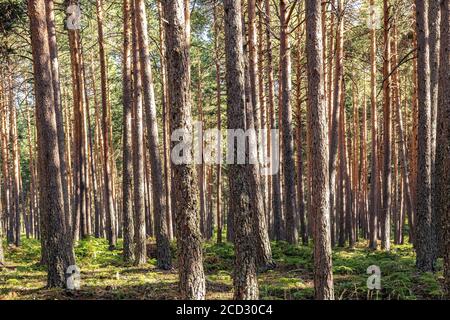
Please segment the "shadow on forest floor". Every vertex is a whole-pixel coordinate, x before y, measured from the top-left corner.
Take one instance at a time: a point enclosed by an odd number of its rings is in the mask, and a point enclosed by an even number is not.
[[[150,256],[147,265],[138,267],[125,264],[121,257],[121,242],[116,250],[108,252],[106,240],[90,238],[79,242],[76,248],[77,264],[81,270],[81,289],[77,291],[68,291],[57,289],[45,289],[46,275],[45,267],[39,265],[40,253],[40,244],[38,240],[24,239],[21,248],[10,247],[6,248],[7,264],[15,268],[0,270],[0,299],[178,299],[178,276],[176,270],[164,271],[156,268],[156,260]],[[439,260],[437,273],[418,274],[415,269],[415,256],[411,245],[393,245],[390,253],[366,250],[366,243],[360,242],[354,249],[338,248],[333,249],[333,267],[336,299],[439,299],[443,298],[442,285],[442,262]],[[277,267],[258,276],[261,299],[312,299],[314,294],[312,246],[294,246],[281,241],[272,243],[273,256]],[[204,263],[206,275],[207,299],[232,299],[233,246],[228,243],[219,244],[206,243],[204,247]],[[367,268],[372,265],[379,266],[381,271],[381,291],[367,290]],[[173,244],[173,256],[176,249]]]

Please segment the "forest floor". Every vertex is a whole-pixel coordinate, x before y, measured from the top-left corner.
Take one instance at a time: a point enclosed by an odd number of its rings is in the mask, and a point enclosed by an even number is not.
[[[76,248],[77,264],[81,270],[81,290],[73,291],[45,288],[46,278],[45,267],[39,265],[40,255],[40,244],[38,240],[24,239],[21,248],[6,247],[6,259],[8,268],[0,269],[0,299],[162,299],[177,299],[177,272],[157,270],[155,258],[150,258],[142,268],[123,263],[121,253],[121,243],[116,251],[108,251],[106,240],[90,238],[79,242]],[[360,242],[354,249],[336,247],[333,251],[333,265],[336,299],[439,299],[443,298],[442,283],[442,260],[438,264],[438,271],[434,274],[430,273],[420,274],[415,271],[415,255],[411,245],[393,245],[391,252],[369,251],[364,242]],[[313,299],[313,267],[312,246],[293,246],[283,242],[272,242],[272,249],[277,268],[259,275],[260,299]],[[232,299],[232,289],[233,247],[228,243],[219,244],[207,243],[204,246],[204,263],[207,280],[207,299]],[[372,265],[379,266],[381,271],[381,291],[367,290],[367,268]]]

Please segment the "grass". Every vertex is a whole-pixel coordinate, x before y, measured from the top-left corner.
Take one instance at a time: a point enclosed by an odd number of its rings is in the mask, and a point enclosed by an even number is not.
[[[40,265],[40,242],[32,239],[24,239],[21,248],[5,247],[7,264],[14,268],[0,269],[0,299],[163,299],[177,299],[178,276],[176,270],[167,271],[157,270],[155,258],[149,258],[146,265],[137,267],[124,263],[121,255],[122,245],[120,241],[117,250],[109,251],[107,242],[102,239],[89,238],[79,242],[75,249],[77,264],[81,270],[81,289],[77,291],[69,291],[58,289],[46,289],[46,268]],[[422,299],[443,299],[442,280],[442,264],[439,260],[437,273],[420,274],[416,272],[414,251],[410,245],[393,245],[391,252],[369,251],[365,242],[361,242],[354,248],[337,248],[333,250],[333,268],[336,299],[403,299],[407,300]],[[312,299],[314,295],[313,280],[313,263],[312,246],[295,246],[282,241],[272,244],[273,256],[277,267],[259,275],[260,299]],[[229,243],[215,244],[207,241],[204,246],[204,262],[207,290],[207,299],[232,299],[233,246]],[[381,273],[381,290],[368,290],[366,282],[368,277],[367,268],[372,265],[380,266]]]

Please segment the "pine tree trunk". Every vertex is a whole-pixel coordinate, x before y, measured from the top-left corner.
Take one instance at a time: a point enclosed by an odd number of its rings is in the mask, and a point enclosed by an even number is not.
[[[272,37],[270,25],[271,19],[270,0],[265,0],[266,34],[266,57],[267,61],[266,70],[268,77],[268,104],[270,123],[270,129],[276,129],[277,127],[275,120],[275,108],[274,103],[275,103],[273,66],[272,43]],[[275,240],[281,240],[282,233],[281,216],[281,189],[280,174],[279,172],[271,176],[272,180],[272,202],[273,232]],[[271,149],[270,155],[272,163],[279,160],[274,155],[274,151]],[[270,141],[274,138],[269,137]]]
[[[371,46],[370,53],[371,79],[370,83],[371,101],[371,137],[372,141],[371,154],[371,171],[370,180],[371,186],[370,190],[369,227],[369,248],[373,250],[377,250],[378,219],[379,189],[378,170],[379,170],[377,154],[378,154],[377,125],[377,117],[376,84],[376,35],[374,10],[374,0],[370,0],[371,11],[370,12],[370,18],[373,25],[370,31],[370,38]]]
[[[330,209],[330,198],[328,142],[327,135],[328,131],[327,124],[327,112],[324,101],[323,64],[321,30],[320,0],[306,0],[307,53],[308,75],[308,122],[311,135],[310,153],[312,158],[311,164],[312,196],[311,214],[314,220],[314,282],[316,299],[334,299],[334,295],[331,254],[330,223],[329,219]]]
[[[168,98],[169,98],[167,88],[168,87],[167,80],[167,60],[165,42],[164,17],[161,1],[158,1],[159,25],[159,29],[161,49],[161,73],[162,89],[163,123],[163,141],[164,163],[164,178],[165,194],[166,216],[167,227],[169,240],[173,240],[174,236],[172,211],[171,188],[171,183],[170,154],[168,148],[168,130],[169,122],[168,107],[169,103]]]
[[[206,177],[205,168],[203,153],[204,146],[203,127],[204,123],[203,112],[203,106],[202,83],[202,77],[201,60],[198,61],[197,90],[197,106],[198,120],[200,124],[199,137],[198,141],[196,142],[200,151],[199,159],[201,163],[197,165],[198,178],[198,182],[200,199],[200,230],[204,238],[206,235],[206,215],[207,211],[206,196],[206,190],[205,181]]]
[[[336,10],[337,10],[336,16],[337,22],[335,44],[335,73],[333,78],[334,82],[333,97],[333,104],[330,122],[331,122],[330,135],[330,147],[329,172],[330,176],[329,180],[330,184],[330,213],[338,219],[338,214],[335,202],[343,200],[337,199],[337,187],[336,179],[338,167],[338,154],[340,114],[339,109],[341,105],[341,96],[343,72],[343,30],[344,24],[342,10],[342,0],[337,0]],[[338,225],[336,224],[336,230]]]
[[[201,235],[199,231],[198,200],[198,190],[196,185],[195,168],[193,164],[173,164],[172,191],[174,195],[175,202],[173,206],[177,224],[178,264],[179,268],[181,297],[185,299],[205,299],[205,279],[202,261]],[[190,63],[188,41],[186,33],[186,21],[183,14],[184,8],[182,0],[164,0],[163,5],[166,22],[166,43],[168,62],[168,76],[171,123],[171,131],[182,128],[192,135],[192,126],[190,92],[190,76],[188,67]],[[178,142],[174,141],[172,147],[176,146]]]
[[[214,48],[215,58],[216,80],[216,96],[217,118],[217,128],[220,132],[222,124],[221,113],[221,75],[219,45],[219,39],[220,25],[218,19],[218,7],[219,5],[216,0],[214,3]],[[216,183],[216,208],[217,230],[217,243],[221,244],[222,240],[222,219],[221,204],[222,198],[221,185],[222,169],[221,165],[222,149],[221,142],[219,139],[218,144],[218,149],[217,147],[218,156]]]
[[[14,105],[13,86],[11,74],[8,78],[9,85],[8,96],[8,104],[10,109],[9,113],[10,119],[10,135],[12,159],[12,164],[11,162],[12,170],[12,208],[11,217],[13,217],[14,225],[14,243],[16,247],[20,246],[21,240],[21,203],[20,199],[21,195],[20,181],[21,177],[20,177],[18,140],[16,114],[16,109]]]
[[[112,250],[116,247],[117,237],[117,223],[115,213],[113,190],[113,171],[110,147],[111,143],[111,131],[112,129],[109,124],[110,110],[108,103],[107,88],[107,70],[104,46],[103,25],[103,7],[102,0],[96,0],[98,37],[101,78],[101,93],[102,115],[101,119],[103,139],[103,157],[104,161],[103,165],[105,204],[106,226],[107,237],[110,250]]]
[[[439,246],[438,241],[440,230],[439,218],[434,204],[436,175],[435,160],[436,150],[437,120],[438,98],[439,69],[440,33],[440,5],[439,1],[430,1],[428,16],[429,29],[430,69],[430,81],[431,125],[431,186],[432,190],[431,194],[432,200],[432,239],[433,259],[436,260],[438,256]]]
[[[449,156],[450,150],[450,90],[448,90],[450,83],[450,76],[449,78],[450,68],[450,0],[443,0],[441,3],[441,14],[440,33],[441,35],[440,54],[439,85],[438,116],[437,114],[438,125],[436,141],[436,145],[439,146],[436,150],[436,186],[435,207],[439,218],[443,228],[441,237],[439,240],[442,244],[444,263],[445,287],[448,299],[450,296],[450,196],[450,177],[449,173],[450,169],[450,160]]]
[[[167,227],[164,196],[161,190],[163,190],[161,157],[159,151],[159,143],[156,113],[155,96],[154,92],[150,58],[147,22],[147,18],[145,10],[145,4],[143,0],[135,0],[136,22],[140,52],[141,73],[143,89],[143,96],[145,107],[148,141],[150,156],[153,207],[154,211],[157,249],[157,263],[159,268],[166,269],[171,269],[171,264],[170,245]]]
[[[429,58],[430,54],[428,41],[429,37],[429,29],[428,20],[429,2],[418,0],[416,3],[416,17],[418,44],[417,50],[418,62],[418,93],[419,109],[418,118],[418,157],[417,180],[417,201],[416,252],[417,254],[416,265],[419,270],[423,272],[431,271],[434,269],[433,260],[432,235],[432,216],[431,193],[431,108],[430,85],[430,69]]]
[[[234,291],[234,299],[258,299],[258,286],[256,274],[257,264],[257,255],[254,249],[256,239],[252,218],[251,192],[250,177],[253,173],[249,163],[243,164],[229,164],[230,209],[233,213],[235,230],[234,242],[235,246]],[[246,117],[246,99],[242,29],[241,6],[239,0],[224,0],[225,19],[226,67],[227,99],[227,129],[246,129],[248,125],[245,121]],[[233,140],[232,151],[236,160],[237,154],[237,148]],[[246,149],[246,163],[248,160],[249,150]]]
[[[303,134],[302,111],[302,99],[301,95],[302,75],[301,55],[301,51],[300,47],[303,32],[303,28],[299,28],[298,35],[297,43],[298,47],[297,58],[297,65],[296,76],[297,80],[296,89],[296,98],[297,128],[296,132],[297,148],[297,196],[298,208],[300,224],[300,233],[302,240],[302,244],[307,245],[308,243],[308,237],[306,221],[304,199],[303,176]]]
[[[42,224],[46,226],[46,243],[47,255],[46,259],[48,271],[47,282],[47,287],[66,287],[65,273],[68,266],[74,263],[74,259],[71,244],[66,241],[67,234],[64,230],[64,222],[63,217],[64,205],[59,158],[57,130],[52,81],[52,72],[50,60],[50,53],[44,0],[30,1],[28,3],[30,23],[35,84],[36,114],[36,121],[38,136],[38,146],[40,197],[40,203],[43,220]]]
[[[53,10],[54,8],[54,0],[48,0],[46,3],[46,17],[48,29],[50,54],[51,58],[52,76],[52,80],[54,91],[54,98],[58,135],[58,141],[61,170],[61,179],[63,188],[65,220],[65,229],[71,233],[71,205],[67,177],[68,173],[66,164],[65,151],[66,150],[65,143],[64,129],[62,108],[60,84],[59,69],[58,54],[56,34],[56,29]]]
[[[390,8],[388,0],[383,0],[384,14],[384,42],[383,89],[383,148],[383,188],[382,192],[383,196],[383,205],[381,219],[381,248],[387,251],[390,251],[390,234],[391,190],[391,164],[392,160],[391,151],[391,107],[392,103],[391,96],[391,60],[390,37],[390,15],[389,17]]]
[[[124,38],[123,47],[123,76],[122,80],[123,94],[123,161],[122,186],[122,207],[124,248],[123,257],[125,262],[130,262],[135,260],[134,251],[135,253],[134,242],[134,227],[132,182],[133,172],[133,163],[132,159],[133,155],[132,146],[132,106],[131,69],[131,45],[130,41],[132,32],[131,27],[131,0],[123,0],[123,14],[124,18],[123,31]]]
[[[2,115],[0,120],[1,128],[1,137],[2,169],[2,179],[3,183],[2,190],[2,210],[6,220],[9,223],[5,227],[7,231],[7,243],[10,244],[14,243],[14,225],[11,226],[11,222],[15,220],[10,219],[11,215],[11,206],[10,202],[11,192],[10,176],[9,167],[9,154],[8,150],[9,140],[9,121],[7,104],[3,103],[1,106],[1,111]],[[3,81],[0,81],[0,91],[3,96],[2,100],[6,101],[6,89]],[[2,76],[3,79],[3,73]]]
[[[35,216],[37,212],[36,207],[36,182],[34,172],[35,171],[34,166],[34,159],[33,148],[34,146],[32,140],[31,122],[30,117],[31,110],[29,108],[26,113],[27,113],[27,131],[28,137],[29,159],[30,181],[30,192],[29,190],[30,198],[30,205],[29,209],[30,221],[30,228],[31,228],[30,232],[32,236],[35,234],[34,229],[35,231],[34,224]]]
[[[295,192],[295,167],[293,146],[292,110],[290,101],[291,83],[291,70],[290,47],[288,36],[289,32],[289,26],[288,28],[289,19],[285,0],[280,0],[280,22],[281,26],[280,39],[281,88],[282,87],[281,97],[282,115],[283,128],[282,133],[284,184],[285,191],[284,196],[284,208],[286,227],[286,238],[289,243],[294,244],[298,243],[298,233],[295,215],[296,211],[295,201],[296,197]]]
[[[133,39],[133,97],[132,130],[133,152],[133,173],[134,207],[134,226],[135,256],[134,265],[141,265],[145,264],[147,260],[146,239],[146,228],[145,201],[145,188],[144,147],[143,106],[141,69],[142,65],[139,59],[139,45],[137,24],[139,24],[137,0],[132,7],[133,13],[132,29]]]

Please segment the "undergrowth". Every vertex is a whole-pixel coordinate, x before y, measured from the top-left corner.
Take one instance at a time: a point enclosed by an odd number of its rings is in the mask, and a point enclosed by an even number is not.
[[[24,239],[20,248],[8,247],[4,244],[8,268],[0,270],[0,299],[177,299],[176,243],[172,244],[175,270],[165,271],[156,269],[156,259],[150,255],[147,265],[137,267],[122,261],[122,242],[119,242],[116,250],[110,251],[106,239],[89,238],[78,242],[75,248],[77,263],[81,270],[81,289],[75,292],[58,289],[46,289],[46,271],[44,266],[40,265],[40,241],[32,239]],[[369,251],[365,242],[359,242],[355,248],[333,248],[333,270],[336,299],[402,299],[406,300],[443,298],[442,281],[442,261],[438,262],[437,273],[417,273],[415,266],[415,254],[410,244],[393,245],[391,252]],[[314,295],[313,279],[314,269],[312,244],[307,246],[299,245],[294,246],[282,241],[271,243],[276,268],[258,275],[260,295],[261,299],[313,299]],[[207,282],[207,299],[232,299],[234,253],[232,244],[226,242],[219,245],[208,241],[204,246],[204,264]],[[381,271],[381,290],[367,290],[367,268],[372,265],[378,266]],[[149,247],[153,243],[149,239]]]

